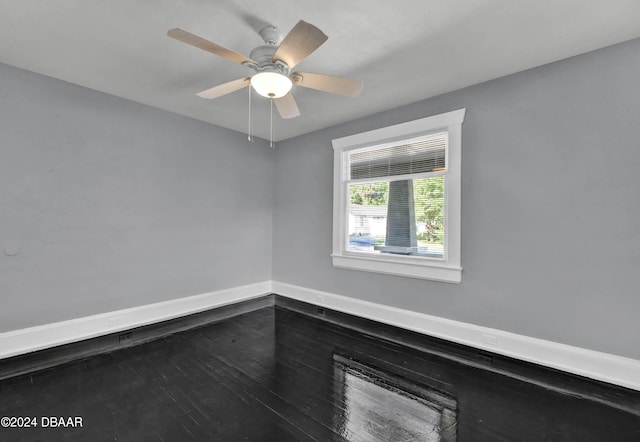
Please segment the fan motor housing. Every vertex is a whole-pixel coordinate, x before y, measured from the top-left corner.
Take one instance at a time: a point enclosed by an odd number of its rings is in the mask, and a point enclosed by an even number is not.
[[[257,47],[252,50],[250,54],[250,58],[256,62],[260,66],[268,64],[272,64],[272,58],[275,53],[277,49],[277,46],[266,45],[262,45]]]
[[[272,61],[274,55],[278,47],[271,45],[262,45],[253,49],[250,54],[250,58],[256,62],[257,65],[247,64],[257,72],[273,71],[285,75],[289,75],[289,69],[285,62],[278,60]]]

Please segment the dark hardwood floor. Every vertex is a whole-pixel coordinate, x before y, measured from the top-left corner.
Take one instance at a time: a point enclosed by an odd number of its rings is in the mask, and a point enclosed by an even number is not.
[[[390,441],[416,440],[437,441],[640,441],[640,393],[626,390],[620,407],[610,400],[604,401],[531,382],[393,342],[282,307],[272,306],[142,344],[66,363],[62,365],[0,381],[0,417],[36,418],[36,428],[0,428],[0,441]]]

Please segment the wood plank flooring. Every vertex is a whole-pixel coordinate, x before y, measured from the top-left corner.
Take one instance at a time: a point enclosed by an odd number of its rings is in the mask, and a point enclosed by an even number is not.
[[[625,407],[618,407],[521,380],[415,349],[281,307],[269,307],[131,347],[78,360],[52,368],[0,381],[0,417],[34,417],[39,425],[34,428],[0,428],[0,441],[302,441],[411,440],[408,435],[424,434],[420,440],[501,441],[640,441],[640,410],[634,407],[637,392],[628,391]],[[419,416],[421,407],[429,407],[431,421],[441,412],[450,417],[441,440],[436,425],[406,432],[402,427],[408,413]],[[46,426],[48,417],[82,418],[82,427]],[[386,408],[384,388],[396,395],[393,409]]]

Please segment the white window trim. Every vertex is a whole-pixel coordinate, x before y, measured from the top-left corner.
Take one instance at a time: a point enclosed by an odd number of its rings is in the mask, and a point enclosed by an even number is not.
[[[460,283],[462,278],[461,255],[461,186],[462,124],[467,109],[458,110],[349,136],[332,140],[334,151],[334,195],[333,218],[333,265],[337,267],[454,283]],[[346,251],[346,235],[348,219],[346,199],[346,183],[343,178],[345,159],[345,152],[360,148],[379,145],[420,136],[443,130],[448,132],[447,184],[446,191],[447,204],[446,225],[448,240],[445,260],[420,257],[385,254],[366,254]]]

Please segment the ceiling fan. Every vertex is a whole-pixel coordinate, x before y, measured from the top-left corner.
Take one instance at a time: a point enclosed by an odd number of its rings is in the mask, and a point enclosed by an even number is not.
[[[328,75],[303,72],[289,72],[297,65],[324,43],[329,38],[319,29],[301,19],[283,39],[281,31],[276,26],[268,26],[259,32],[265,43],[252,50],[249,58],[177,27],[169,30],[167,35],[180,41],[253,69],[256,73],[249,77],[242,78],[225,83],[197,93],[202,98],[213,99],[237,91],[251,85],[260,95],[271,98],[282,118],[292,118],[300,115],[298,107],[291,93],[292,84],[304,87],[336,94],[355,97],[362,91],[363,85],[361,81]]]

